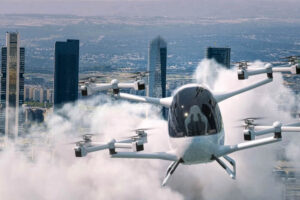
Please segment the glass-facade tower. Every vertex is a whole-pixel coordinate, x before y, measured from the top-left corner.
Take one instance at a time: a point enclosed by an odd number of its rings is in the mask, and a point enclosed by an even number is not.
[[[10,138],[14,138],[23,132],[22,126],[23,124],[22,105],[24,101],[24,79],[25,57],[25,49],[22,47],[20,47],[20,42],[19,33],[15,32],[7,32],[6,35],[6,47],[2,47],[1,56],[2,56],[1,63],[1,101],[0,124],[0,134],[7,136]]]
[[[167,50],[167,44],[164,39],[159,36],[158,36],[150,42],[149,46],[148,57],[148,65],[147,69],[149,73],[148,81],[147,96],[153,97],[160,98],[166,97],[166,82]],[[166,112],[164,108],[162,111],[163,116],[166,117]]]
[[[226,67],[226,68],[230,68],[230,59],[231,49],[226,47],[225,48],[215,47],[208,47],[206,50],[206,58],[209,59],[215,59],[216,62]]]
[[[54,84],[54,109],[60,108],[64,103],[72,102],[78,100],[78,87],[79,65],[79,40],[69,40],[69,39],[65,42],[59,42],[61,41],[55,43],[55,61]]]

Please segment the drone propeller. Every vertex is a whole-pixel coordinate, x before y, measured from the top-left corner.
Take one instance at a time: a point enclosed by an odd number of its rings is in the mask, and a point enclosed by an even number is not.
[[[280,59],[285,59],[289,60],[292,59],[296,59],[300,58],[300,56],[298,55],[296,56],[291,56],[283,57]]]
[[[288,56],[286,57],[280,58],[287,61],[285,62],[291,62],[289,63],[296,64],[298,61],[299,63],[300,57],[300,56]]]
[[[263,125],[260,123],[255,122],[255,120],[260,120],[265,118],[263,117],[249,117],[247,118],[240,119],[237,121],[241,121],[244,123],[241,125],[236,126],[234,127],[239,127],[250,128],[248,127]]]
[[[244,124],[236,126],[234,127],[239,128],[244,128],[247,127],[245,128],[252,126],[259,126],[264,124],[258,123],[244,123]]]
[[[71,142],[63,144],[66,145],[75,144],[77,146],[81,146],[85,144],[87,142],[83,141],[78,141],[74,142]]]
[[[123,136],[120,138],[125,139],[138,139],[139,137],[143,137],[148,136],[153,134],[154,133],[150,133],[150,134],[145,132],[145,131],[150,130],[156,129],[154,128],[140,128],[131,130],[130,131],[135,132],[135,134],[127,136]]]
[[[241,119],[238,121],[252,120],[258,120],[265,119],[265,117],[248,117],[246,118]]]
[[[89,142],[92,142],[92,137],[96,135],[100,135],[101,134],[86,133],[88,134],[84,134],[77,136],[83,139],[80,141],[73,142],[67,143],[65,144],[76,144],[77,146],[81,146]]]
[[[142,72],[134,72],[130,73],[134,75],[127,77],[130,78],[141,79],[149,75],[149,71],[146,71]]]
[[[247,69],[248,67],[249,65],[250,67],[249,61],[242,61],[233,63],[235,65],[240,69]]]
[[[107,77],[106,75],[94,75],[92,76],[88,76],[79,80],[79,83],[82,84],[86,83],[88,82],[93,83],[97,82],[97,79],[99,79]]]
[[[152,130],[156,128],[138,128],[136,129],[130,130],[135,132],[142,131]]]

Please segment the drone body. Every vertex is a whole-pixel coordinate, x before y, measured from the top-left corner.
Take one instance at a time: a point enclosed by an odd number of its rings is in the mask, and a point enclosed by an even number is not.
[[[251,85],[231,92],[219,93],[214,92],[198,84],[191,84],[185,85],[175,91],[173,97],[162,98],[158,98],[138,96],[124,93],[116,93],[116,97],[133,101],[142,102],[158,105],[169,108],[168,123],[168,133],[171,146],[171,151],[165,152],[143,153],[145,143],[147,143],[147,135],[144,129],[138,130],[135,136],[125,140],[117,141],[113,139],[110,142],[99,145],[93,145],[91,140],[77,145],[75,149],[75,156],[80,157],[85,156],[89,153],[101,150],[108,149],[112,158],[158,159],[172,161],[168,169],[162,185],[165,185],[178,166],[180,164],[189,165],[215,161],[234,179],[236,175],[235,161],[227,155],[234,152],[267,144],[281,141],[282,136],[281,131],[287,132],[300,131],[299,123],[292,126],[284,126],[279,122],[275,122],[272,126],[260,127],[256,131],[253,121],[249,119],[245,120],[246,126],[244,132],[244,136],[245,142],[234,145],[224,145],[225,134],[223,126],[222,117],[218,104],[223,101],[234,96],[272,82],[274,72],[288,71],[293,72],[295,67],[280,69],[281,68],[274,69],[268,65],[263,69],[252,69],[250,74],[247,67],[242,69],[244,74],[253,75],[265,73],[267,78]],[[254,137],[264,135],[273,133],[272,136],[256,139]]]

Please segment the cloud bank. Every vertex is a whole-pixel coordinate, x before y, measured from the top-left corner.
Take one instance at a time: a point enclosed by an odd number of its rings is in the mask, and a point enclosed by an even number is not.
[[[22,199],[55,199],[59,200],[68,199],[147,199],[166,199],[183,200],[206,199],[281,199],[281,185],[275,181],[272,171],[273,167],[276,163],[276,153],[282,149],[282,144],[273,144],[232,154],[231,157],[235,159],[237,164],[237,180],[232,180],[217,163],[189,166],[180,165],[172,177],[167,187],[161,188],[161,183],[169,162],[165,161],[150,160],[110,159],[107,151],[92,153],[83,158],[74,158],[73,145],[65,145],[67,142],[79,140],[78,136],[87,130],[93,133],[100,133],[94,141],[106,141],[112,138],[131,135],[131,130],[138,127],[156,127],[150,132],[149,143],[145,145],[146,151],[164,151],[169,149],[167,129],[167,123],[159,117],[158,109],[152,109],[149,117],[145,120],[145,109],[150,108],[144,105],[112,100],[108,96],[101,95],[66,106],[58,113],[49,116],[44,130],[36,127],[31,130],[31,135],[42,135],[42,139],[37,139],[27,149],[26,154],[18,149],[20,145],[10,144],[0,154],[0,199],[9,199],[13,200]],[[273,91],[280,91],[280,93],[288,96],[286,104],[292,107],[295,95],[282,85],[282,79],[280,75],[275,75],[273,83],[268,85],[225,101],[220,104],[226,135],[225,144],[235,144],[243,141],[242,129],[235,128],[238,119],[253,116],[264,116],[271,122],[275,120],[288,121],[292,120],[289,114],[277,109],[282,98]],[[225,70],[212,61],[203,60],[199,65],[196,72],[197,81],[205,84],[215,90],[230,90],[247,85],[256,80],[256,78],[245,81],[238,81],[234,70]],[[299,158],[299,145],[295,146],[296,142],[300,142],[296,135],[284,135],[283,141],[294,140],[294,146],[287,146],[289,156],[295,159]],[[209,69],[214,73],[210,73]]]

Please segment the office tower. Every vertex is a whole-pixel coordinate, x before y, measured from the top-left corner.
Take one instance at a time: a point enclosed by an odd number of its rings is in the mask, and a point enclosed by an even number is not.
[[[54,109],[60,108],[65,103],[66,103],[78,100],[78,90],[79,56],[79,40],[68,40],[65,42],[55,42],[55,63],[54,86]]]
[[[148,81],[147,96],[161,98],[166,97],[166,76],[167,54],[167,44],[164,40],[164,39],[159,36],[158,36],[150,42],[148,54],[148,67],[147,69],[149,73]],[[165,118],[166,116],[166,111],[167,110],[163,109],[162,113]]]
[[[2,47],[1,72],[1,103],[0,126],[0,131],[3,136],[4,134],[10,138],[14,138],[23,132],[22,131],[23,116],[22,113],[22,105],[24,101],[24,79],[25,55],[25,49],[22,47],[20,47],[20,40],[19,33],[15,32],[7,32],[6,35],[6,47]]]
[[[230,68],[230,55],[231,49],[229,48],[224,48],[212,47],[208,47],[206,50],[206,58],[211,59],[215,59],[216,62],[226,67],[226,68]]]

